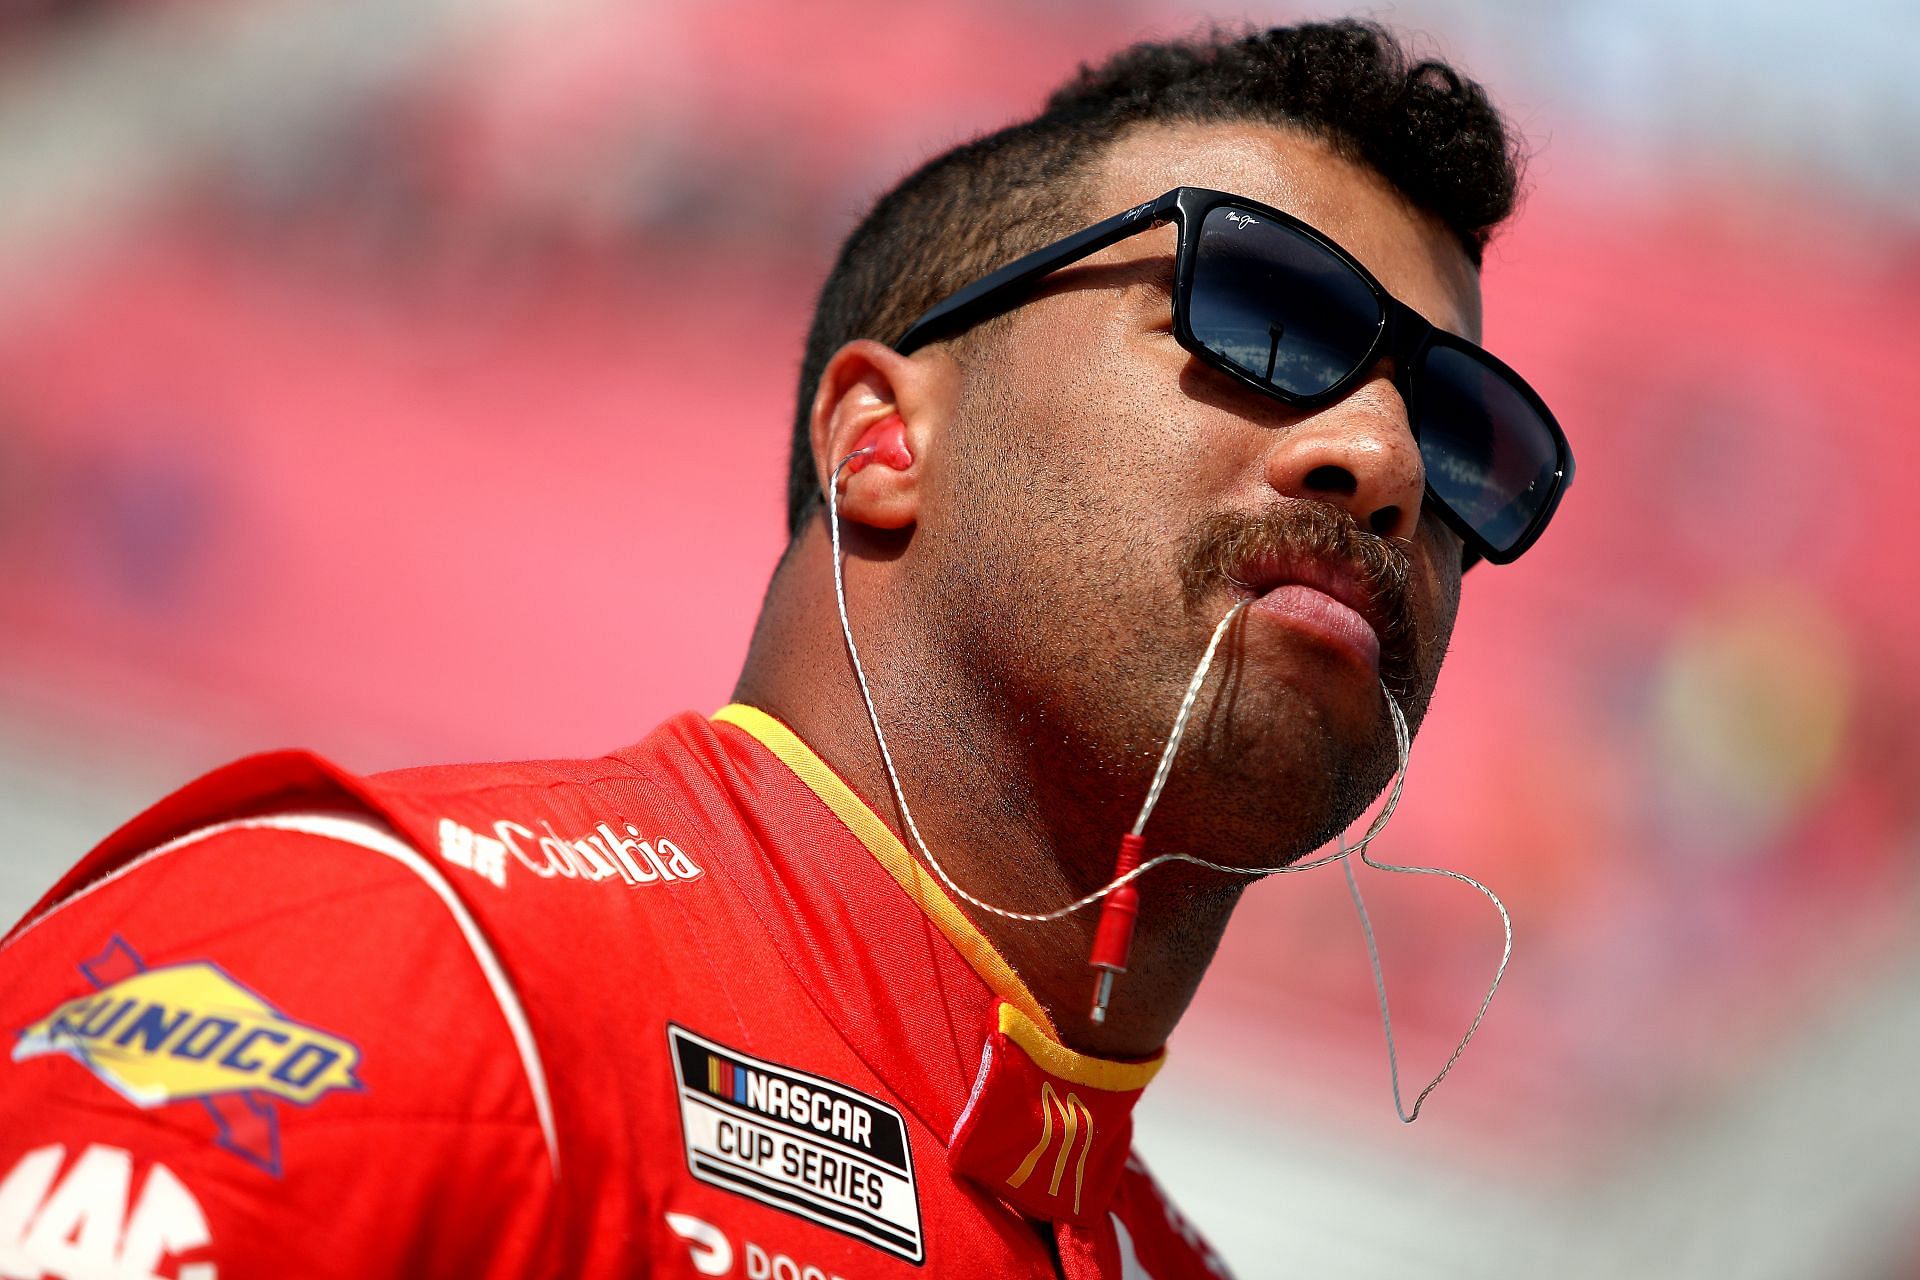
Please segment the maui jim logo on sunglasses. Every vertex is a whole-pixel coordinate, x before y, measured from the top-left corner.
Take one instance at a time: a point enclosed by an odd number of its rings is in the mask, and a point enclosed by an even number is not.
[[[1223,214],[1223,219],[1238,228],[1242,228],[1253,225],[1260,225],[1260,220],[1251,214],[1238,211],[1228,211]]]

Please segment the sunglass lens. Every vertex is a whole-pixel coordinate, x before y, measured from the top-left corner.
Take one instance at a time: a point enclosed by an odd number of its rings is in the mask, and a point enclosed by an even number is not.
[[[1555,430],[1505,373],[1468,352],[1448,345],[1429,346],[1417,379],[1417,435],[1429,485],[1435,495],[1487,542],[1497,556],[1519,545],[1552,495],[1560,465]]]
[[[1381,304],[1364,280],[1316,240],[1262,216],[1230,206],[1218,206],[1206,213],[1201,225],[1189,304],[1189,324],[1198,343],[1250,376],[1295,396],[1322,394],[1353,372],[1370,349],[1386,317]]]

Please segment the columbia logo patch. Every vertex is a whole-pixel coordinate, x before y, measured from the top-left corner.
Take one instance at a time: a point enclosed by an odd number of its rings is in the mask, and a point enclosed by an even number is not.
[[[688,1168],[696,1179],[792,1213],[861,1240],[918,1265],[924,1259],[921,1220],[906,1127],[898,1110],[836,1082],[740,1053],[670,1024],[667,1035],[676,1079]]]

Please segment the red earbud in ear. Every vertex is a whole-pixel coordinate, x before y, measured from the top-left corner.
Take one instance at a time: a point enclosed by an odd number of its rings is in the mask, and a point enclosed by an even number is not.
[[[894,470],[905,470],[912,464],[912,455],[905,441],[905,425],[901,415],[894,413],[875,424],[862,435],[855,446],[855,452],[868,449],[873,451],[853,458],[845,467],[847,474],[856,473],[870,462],[876,462]]]

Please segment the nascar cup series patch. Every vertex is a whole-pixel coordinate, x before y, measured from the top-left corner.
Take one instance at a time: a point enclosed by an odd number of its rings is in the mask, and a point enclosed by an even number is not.
[[[919,1265],[924,1259],[921,1221],[907,1132],[901,1113],[886,1104],[839,1083],[740,1053],[669,1023],[668,1040],[678,1091],[688,1169],[697,1180],[794,1214],[856,1238]]]
[[[281,1172],[276,1100],[308,1106],[330,1092],[362,1088],[355,1072],[361,1053],[354,1043],[289,1017],[211,962],[200,960],[149,968],[125,941],[116,936],[102,953],[79,966],[96,991],[62,1003],[19,1032],[11,1054],[15,1062],[52,1054],[68,1055],[133,1104],[145,1110],[187,1101],[202,1104],[217,1123],[220,1145],[277,1176]]]

